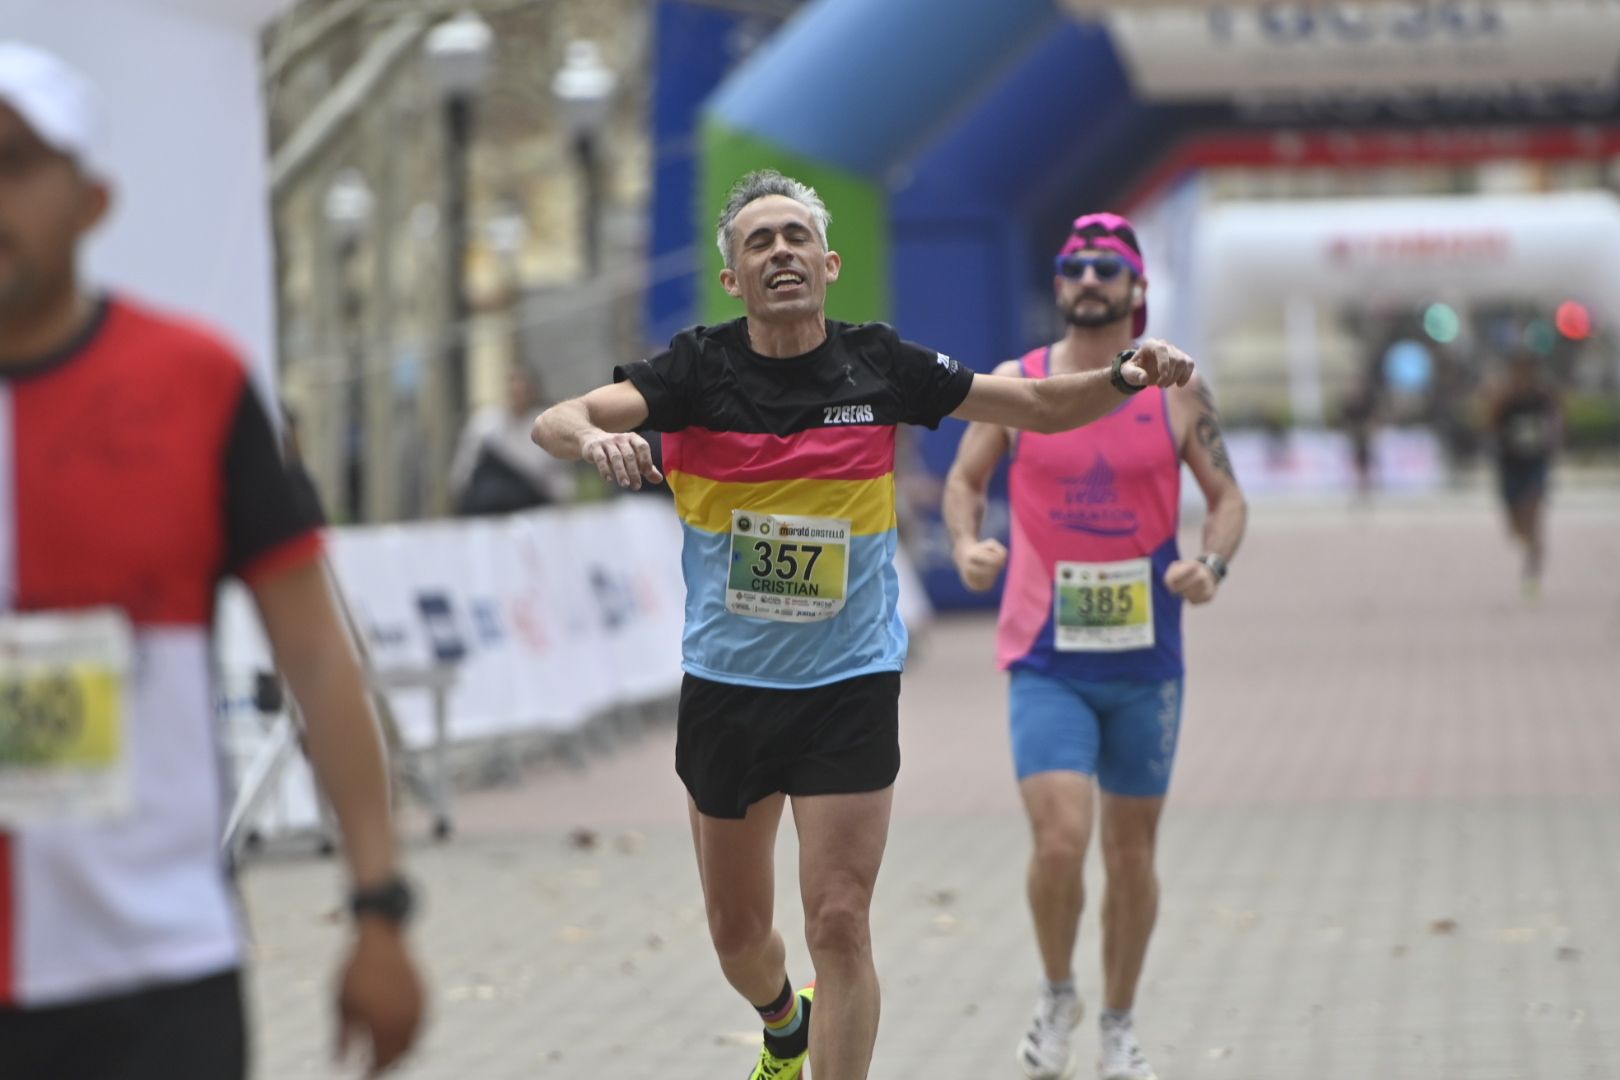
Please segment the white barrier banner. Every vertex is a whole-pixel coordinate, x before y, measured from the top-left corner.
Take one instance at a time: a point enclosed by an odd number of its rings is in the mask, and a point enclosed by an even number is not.
[[[1342,431],[1293,429],[1274,437],[1255,431],[1228,431],[1227,442],[1234,471],[1249,495],[1346,493],[1355,491],[1357,481],[1351,440]],[[1444,450],[1437,435],[1426,429],[1385,428],[1374,433],[1371,442],[1371,481],[1378,493],[1429,493],[1441,490],[1447,482]],[[1202,500],[1195,482],[1183,483],[1183,498],[1190,504]]]
[[[334,567],[379,672],[454,664],[458,677],[448,703],[456,738],[477,738],[524,730],[570,730],[602,710],[671,693],[680,685],[680,633],[683,592],[679,566],[680,530],[666,504],[649,499],[620,499],[611,503],[507,517],[337,530],[330,541]],[[430,700],[421,692],[401,691],[391,697],[402,732],[409,744],[424,745],[431,737]]]

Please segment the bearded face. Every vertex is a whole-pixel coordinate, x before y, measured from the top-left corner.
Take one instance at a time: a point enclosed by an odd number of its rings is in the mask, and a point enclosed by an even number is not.
[[[1066,321],[1073,326],[1089,329],[1104,327],[1131,316],[1136,300],[1134,289],[1137,279],[1123,258],[1113,252],[1087,248],[1057,258],[1055,286],[1057,304]]]
[[[1077,295],[1062,304],[1063,315],[1067,323],[1077,327],[1091,329],[1107,326],[1130,317],[1134,306],[1128,285],[1123,295],[1110,297],[1102,287],[1077,290]]]

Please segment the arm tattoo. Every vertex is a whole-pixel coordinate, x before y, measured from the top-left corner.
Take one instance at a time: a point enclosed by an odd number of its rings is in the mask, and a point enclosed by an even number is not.
[[[1215,409],[1212,402],[1209,409],[1200,415],[1199,419],[1192,429],[1200,445],[1210,456],[1210,464],[1225,474],[1227,479],[1238,479],[1231,469],[1231,458],[1226,456],[1226,439],[1221,439],[1220,424],[1215,417]],[[1205,387],[1199,387],[1199,397],[1204,397],[1210,390]]]
[[[1212,415],[1216,412],[1216,408],[1212,391],[1207,382],[1199,379],[1196,385],[1196,394],[1205,411]]]

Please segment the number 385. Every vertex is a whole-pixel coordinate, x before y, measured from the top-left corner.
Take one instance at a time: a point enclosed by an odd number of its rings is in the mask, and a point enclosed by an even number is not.
[[[1135,603],[1131,588],[1125,585],[1115,587],[1103,586],[1093,587],[1084,585],[1076,590],[1076,609],[1080,615],[1127,615],[1131,613]]]

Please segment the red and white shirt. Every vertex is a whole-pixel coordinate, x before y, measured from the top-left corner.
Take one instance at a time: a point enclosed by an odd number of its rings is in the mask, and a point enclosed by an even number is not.
[[[294,499],[267,415],[238,356],[208,331],[118,298],[105,300],[79,340],[57,354],[25,365],[0,365],[0,616],[113,607],[126,616],[133,632],[133,654],[124,698],[130,750],[131,809],[113,820],[36,822],[0,834],[0,1007],[54,1005],[227,971],[241,963],[242,933],[219,847],[227,801],[210,660],[210,633],[216,587],[225,574],[255,582],[319,556],[320,535]]]

